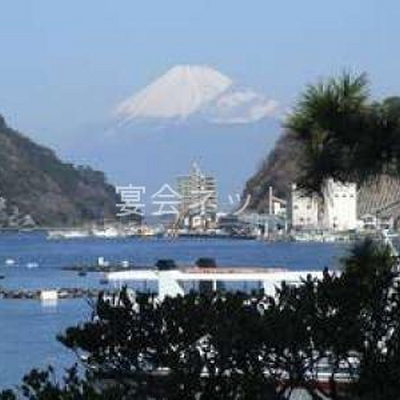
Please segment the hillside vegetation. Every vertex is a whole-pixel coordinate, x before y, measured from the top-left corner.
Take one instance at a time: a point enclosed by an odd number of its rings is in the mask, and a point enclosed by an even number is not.
[[[245,189],[245,198],[248,194],[251,196],[250,209],[261,213],[268,212],[268,190],[271,185],[274,190],[274,195],[286,199],[288,195],[292,183],[296,182],[301,173],[301,168],[303,156],[303,148],[301,143],[291,132],[286,132],[278,140],[274,148],[262,163],[255,175],[248,180]]]
[[[245,189],[245,194],[251,194],[251,199],[250,208],[254,211],[262,213],[268,212],[268,189],[271,185],[274,189],[274,194],[279,197],[287,199],[293,182],[297,182],[302,175],[304,163],[304,145],[293,133],[285,132],[277,142],[274,148],[266,158],[255,175],[248,180]],[[399,220],[400,216],[400,179],[392,175],[380,174],[382,175],[370,179],[359,186],[357,207],[359,216],[370,213],[374,214],[379,211],[381,216],[393,216],[395,220]]]
[[[86,167],[77,167],[61,161],[52,150],[39,145],[8,126],[0,115],[0,195],[3,200],[0,207],[0,226],[14,226],[34,223],[40,226],[58,226],[71,225],[113,217],[115,213],[115,205],[117,201],[114,187],[107,183],[103,173]]]

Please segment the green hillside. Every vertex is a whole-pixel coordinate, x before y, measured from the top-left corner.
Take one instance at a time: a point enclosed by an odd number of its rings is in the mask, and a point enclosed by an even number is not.
[[[0,116],[0,196],[4,199],[0,204],[0,226],[14,226],[19,224],[30,223],[32,219],[38,226],[58,226],[73,225],[108,218],[112,218],[115,214],[115,205],[117,201],[114,187],[107,182],[103,173],[86,167],[76,167],[71,164],[62,162],[51,149],[39,145],[6,125],[4,118]]]

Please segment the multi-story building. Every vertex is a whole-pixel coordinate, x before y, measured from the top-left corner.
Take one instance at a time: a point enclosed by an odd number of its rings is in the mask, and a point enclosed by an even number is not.
[[[364,214],[359,219],[360,223],[360,227],[364,230],[368,231],[381,230],[392,230],[394,227],[394,220],[393,216],[385,216],[379,217],[373,214]]]
[[[322,225],[324,229],[338,231],[343,231],[352,230],[357,228],[357,187],[355,183],[341,183],[333,180],[333,179],[329,179],[324,183],[323,194],[324,199],[323,206],[323,221]]]
[[[288,216],[291,228],[296,230],[307,229],[317,229],[319,226],[319,204],[320,202],[318,196],[314,195],[308,195],[303,191],[298,189],[294,183],[292,186],[292,190],[289,197]]]
[[[179,176],[177,179],[177,190],[181,197],[180,210],[180,215],[184,222],[184,225],[191,228],[205,228],[210,227],[215,224],[216,220],[217,206],[217,184],[214,177],[204,174],[200,169],[196,163],[193,163],[189,175]]]
[[[303,229],[321,229],[333,231],[343,231],[352,230],[357,228],[357,188],[355,183],[341,183],[328,178],[323,187],[321,197],[315,194],[308,194],[298,189],[294,184],[291,191],[288,211],[288,215],[291,227],[296,230]]]
[[[272,199],[271,203],[272,203],[271,210],[270,214],[278,216],[285,216],[287,212],[287,203],[286,201],[275,196],[273,196]]]

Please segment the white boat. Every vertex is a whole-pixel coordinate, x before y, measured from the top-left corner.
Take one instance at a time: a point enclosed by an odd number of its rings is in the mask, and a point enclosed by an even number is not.
[[[43,301],[57,301],[58,297],[58,293],[57,290],[42,290],[40,293],[40,300]]]
[[[96,228],[92,230],[92,233],[94,237],[109,239],[116,238],[123,236],[123,235],[117,228],[113,227],[107,227],[103,229],[100,229]]]
[[[75,239],[84,238],[85,238],[89,236],[89,232],[85,230],[50,230],[47,235],[47,239],[52,240]]]

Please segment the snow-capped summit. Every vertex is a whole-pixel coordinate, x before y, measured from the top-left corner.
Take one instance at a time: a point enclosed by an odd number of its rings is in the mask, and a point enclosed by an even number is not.
[[[207,66],[178,65],[172,68],[159,78],[139,92],[121,103],[117,108],[117,114],[126,120],[143,117],[164,118],[185,118],[198,111],[205,105],[216,98],[232,85],[232,81],[227,77],[215,70]]]
[[[254,173],[254,165],[262,159],[280,132],[280,120],[277,116],[277,103],[258,91],[241,85],[211,67],[182,65],[173,68],[118,106],[117,114],[102,127],[95,127],[90,130],[90,140],[82,141],[80,136],[72,149],[76,160],[82,160],[106,171],[109,177],[118,185],[132,184],[146,187],[146,195],[143,200],[147,205],[146,215],[150,215],[154,210],[150,202],[152,193],[156,193],[163,184],[167,183],[173,185],[176,176],[183,174],[194,160],[200,160],[205,169],[212,172],[218,179],[221,204],[227,201],[228,195],[242,192],[242,186],[248,177]]]
[[[273,114],[276,110],[277,102],[257,93],[252,90],[240,88],[228,77],[208,66],[186,65],[177,65],[143,89],[118,105],[116,109],[116,115],[124,123],[144,118],[159,119],[186,119],[190,116],[200,114],[206,121],[219,124],[223,123],[233,124],[255,122]]]

